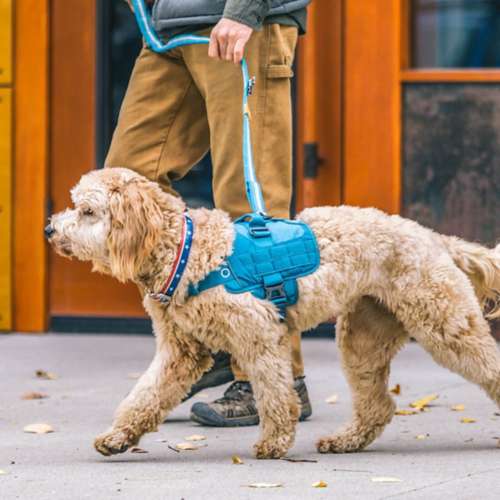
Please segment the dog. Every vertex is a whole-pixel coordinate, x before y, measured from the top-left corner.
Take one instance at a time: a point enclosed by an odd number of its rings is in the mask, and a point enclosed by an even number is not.
[[[491,249],[453,237],[440,235],[409,220],[374,209],[345,206],[304,209],[297,217],[311,227],[320,251],[320,267],[313,273],[298,280],[299,301],[288,309],[284,322],[272,302],[259,299],[249,293],[229,294],[222,285],[189,297],[188,287],[219,267],[232,250],[234,231],[229,215],[220,210],[197,209],[188,211],[195,229],[189,261],[175,293],[168,304],[155,300],[154,293],[162,288],[178,254],[186,205],[181,199],[166,193],[155,183],[126,168],[109,168],[85,174],[71,193],[75,208],[53,215],[46,231],[50,242],[58,254],[92,262],[93,270],[111,275],[122,282],[133,281],[144,293],[144,308],[151,317],[156,338],[156,353],[149,367],[117,409],[111,428],[95,439],[95,449],[105,456],[120,453],[137,444],[144,433],[155,431],[169,412],[182,401],[192,386],[212,365],[211,352],[228,351],[248,374],[254,390],[261,422],[260,437],[254,449],[257,458],[281,458],[293,444],[300,403],[293,389],[290,356],[290,337],[293,332],[309,330],[333,317],[337,318],[337,343],[341,353],[342,365],[352,392],[353,420],[334,435],[323,437],[316,443],[319,453],[357,452],[374,442],[394,416],[395,405],[387,387],[391,360],[410,338],[416,339],[436,362],[480,386],[495,403],[500,406],[500,355],[485,317],[500,317],[500,245]]]

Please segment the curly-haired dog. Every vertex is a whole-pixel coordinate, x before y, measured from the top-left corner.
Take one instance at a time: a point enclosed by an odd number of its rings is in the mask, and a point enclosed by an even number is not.
[[[144,306],[152,319],[158,347],[151,365],[118,408],[111,428],[95,440],[95,448],[104,455],[120,453],[137,444],[144,433],[154,431],[170,410],[180,403],[190,388],[212,364],[211,351],[227,350],[248,374],[255,392],[261,421],[261,438],[255,448],[258,458],[277,458],[283,456],[293,443],[299,410],[297,397],[292,388],[289,339],[291,332],[307,330],[333,317],[338,317],[337,331],[343,366],[353,393],[354,415],[351,422],[336,434],[321,438],[317,445],[319,452],[345,452],[361,450],[379,436],[394,414],[395,406],[387,387],[391,359],[410,337],[415,338],[438,363],[479,385],[500,406],[500,355],[482,310],[491,303],[490,316],[500,316],[497,303],[500,286],[500,253],[453,237],[441,236],[411,221],[375,210],[344,206],[306,209],[299,216],[316,234],[322,263],[316,272],[299,280],[300,301],[288,309],[285,323],[280,321],[275,306],[250,294],[228,294],[222,285],[189,298],[188,283],[196,283],[221,264],[232,248],[233,230],[229,216],[219,210],[189,210],[196,231],[187,268],[170,305],[164,305],[147,294],[160,289],[170,272],[180,243],[185,204],[181,200],[163,192],[156,184],[127,169],[115,168],[91,172],[83,177],[71,193],[76,208],[52,216],[49,240],[60,254],[93,262],[94,269],[125,281],[133,281],[145,290]]]

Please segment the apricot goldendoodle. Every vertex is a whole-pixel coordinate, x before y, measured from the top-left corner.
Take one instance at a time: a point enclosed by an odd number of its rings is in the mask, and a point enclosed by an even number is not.
[[[493,250],[452,237],[442,236],[411,221],[375,210],[345,206],[305,209],[298,217],[312,228],[320,248],[321,264],[316,272],[299,280],[300,300],[288,310],[285,322],[280,322],[277,310],[270,302],[258,299],[249,293],[235,295],[227,293],[222,285],[188,298],[188,283],[196,283],[221,264],[232,248],[233,230],[229,216],[220,210],[189,210],[196,231],[187,268],[170,305],[160,303],[147,294],[161,289],[172,267],[180,243],[185,205],[182,200],[163,192],[158,185],[125,168],[97,170],[85,175],[71,193],[76,208],[52,216],[50,242],[59,254],[92,262],[94,270],[112,275],[121,281],[133,281],[145,291],[144,306],[153,321],[157,350],[151,365],[118,408],[111,428],[95,440],[95,448],[104,455],[120,453],[137,444],[144,433],[154,431],[212,363],[211,351],[227,350],[249,376],[256,396],[261,422],[261,437],[255,448],[258,458],[279,458],[292,446],[300,407],[292,383],[289,340],[292,332],[308,330],[333,317],[337,317],[337,336],[343,366],[353,394],[353,420],[336,434],[321,438],[316,445],[320,452],[345,452],[361,450],[379,436],[394,414],[395,406],[387,387],[391,359],[411,336],[440,364],[479,385],[496,404],[500,406],[500,355],[482,310],[490,306],[489,316],[500,316],[498,301],[500,286],[500,247]]]

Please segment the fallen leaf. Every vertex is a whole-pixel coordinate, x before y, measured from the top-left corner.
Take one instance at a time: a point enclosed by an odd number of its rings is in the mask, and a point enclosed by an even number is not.
[[[418,400],[411,403],[410,404],[411,407],[421,411],[431,402],[438,398],[438,394],[432,394],[430,395],[422,398]]]
[[[426,438],[429,437],[429,434],[420,434],[416,436],[415,439],[420,440],[428,439]]]
[[[232,463],[235,465],[239,465],[244,464],[244,463],[239,456],[235,455],[233,455],[232,458]]]
[[[155,442],[163,443],[167,443],[168,441],[168,440],[163,438],[161,439],[156,439]]]
[[[465,410],[465,406],[463,404],[459,404],[451,407],[451,410],[454,411],[460,412]]]
[[[39,378],[49,380],[53,380],[57,379],[57,375],[54,373],[50,372],[40,369],[39,369],[35,371],[35,374],[38,379]]]
[[[464,417],[459,422],[467,424],[476,423],[476,419],[472,418]]]
[[[290,462],[295,463],[318,463],[318,460],[310,459],[297,459],[285,457],[284,456],[281,460]]]
[[[393,388],[390,389],[390,392],[396,395],[400,395],[401,393],[401,388],[400,384],[396,384]]]
[[[29,433],[43,434],[50,433],[54,432],[53,428],[48,424],[42,423],[37,423],[35,424],[31,424],[24,427],[24,432]]]
[[[199,448],[199,446],[194,444],[190,442],[184,442],[186,443],[182,443],[176,444],[176,448],[179,450],[186,451],[198,450]]]
[[[254,484],[249,484],[248,487],[253,488],[278,488],[283,487],[283,484],[279,483],[252,483]]]
[[[335,404],[337,403],[339,398],[337,394],[334,394],[330,396],[325,400],[326,403],[331,404]]]
[[[147,454],[148,452],[148,451],[138,447],[134,447],[130,449],[131,454],[132,453],[143,454]]]
[[[394,477],[372,477],[371,480],[372,482],[387,483],[393,483],[402,482],[402,480],[398,478]]]
[[[27,392],[21,396],[21,399],[26,400],[38,400],[47,398],[50,397],[46,394],[41,393],[37,392]]]
[[[132,372],[127,374],[127,378],[136,380],[140,378],[142,374],[141,372]]]
[[[186,437],[185,438],[186,441],[193,441],[193,442],[197,441],[201,441],[206,440],[206,436],[200,435],[194,434],[196,435],[193,435]]]
[[[403,409],[399,409],[395,411],[395,415],[402,416],[414,415],[418,413],[416,410],[409,410]]]
[[[177,453],[181,453],[179,452],[181,451],[169,445],[167,447],[171,450]]]
[[[312,484],[313,487],[316,488],[325,488],[329,485],[327,483],[321,480]]]

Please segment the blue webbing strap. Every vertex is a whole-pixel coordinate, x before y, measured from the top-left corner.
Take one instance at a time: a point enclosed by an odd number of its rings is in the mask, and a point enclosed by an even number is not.
[[[247,198],[253,213],[266,214],[266,210],[261,188],[256,177],[253,157],[250,124],[251,118],[248,103],[248,99],[252,92],[254,80],[249,77],[248,67],[245,58],[241,62],[241,66],[243,78],[243,154],[244,174]],[[164,43],[160,38],[153,27],[148,9],[146,7],[144,0],[132,0],[132,3],[139,28],[149,48],[155,52],[159,53],[163,53],[182,46],[196,44],[209,44],[210,38],[190,34],[177,36]]]

